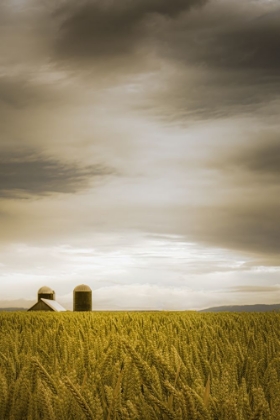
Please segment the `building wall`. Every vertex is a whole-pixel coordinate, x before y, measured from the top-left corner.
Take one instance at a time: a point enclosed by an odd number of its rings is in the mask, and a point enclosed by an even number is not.
[[[54,312],[53,309],[50,308],[47,304],[40,300],[37,303],[27,310],[30,311],[50,311]]]
[[[74,291],[73,300],[73,310],[76,311],[92,311],[92,292],[90,291]]]
[[[55,300],[55,298],[54,293],[38,293],[38,300],[40,300],[42,298],[51,300]]]

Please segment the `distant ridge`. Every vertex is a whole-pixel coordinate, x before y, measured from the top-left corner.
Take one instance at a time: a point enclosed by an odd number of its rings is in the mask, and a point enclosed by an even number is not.
[[[27,309],[26,308],[14,307],[8,307],[6,308],[0,308],[0,312],[4,312],[5,311],[9,312],[16,311],[27,311]]]
[[[280,311],[280,304],[256,304],[252,305],[242,305],[226,306],[212,307],[198,311],[201,312],[263,312]]]

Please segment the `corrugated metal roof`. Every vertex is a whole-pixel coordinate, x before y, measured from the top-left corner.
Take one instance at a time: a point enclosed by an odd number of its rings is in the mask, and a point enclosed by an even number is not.
[[[74,292],[86,292],[91,291],[91,288],[89,286],[82,284],[77,286],[76,286],[74,290]]]
[[[51,308],[55,311],[57,312],[66,311],[66,309],[57,302],[53,300],[42,298],[40,299],[45,303]]]

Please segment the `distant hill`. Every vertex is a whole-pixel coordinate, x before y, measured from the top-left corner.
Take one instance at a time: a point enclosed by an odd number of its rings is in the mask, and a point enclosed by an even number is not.
[[[18,299],[14,299],[16,300],[0,300],[0,311],[12,311],[25,310],[29,308],[37,302],[34,300]]]
[[[15,311],[27,311],[27,309],[25,308],[12,307],[9,307],[5,308],[0,308],[0,312],[6,311],[10,312]]]
[[[254,305],[240,305],[226,306],[212,307],[197,311],[200,312],[211,312],[215,313],[224,312],[271,312],[273,311],[280,312],[280,304],[256,304]],[[28,308],[32,306],[33,303],[28,305],[28,307],[10,306],[7,305],[7,302],[5,302],[7,306],[3,305],[3,307],[0,306],[0,312],[9,311],[7,312],[18,311],[27,311]],[[134,309],[136,310],[130,309],[131,310],[125,309],[119,309],[115,308],[107,309],[95,308],[95,310],[100,311],[104,310],[107,311],[117,311],[121,310],[121,311],[144,312],[150,312],[161,311],[159,310],[146,310]],[[70,309],[69,305],[65,305],[66,308]],[[0,304],[1,306],[1,301]]]
[[[263,312],[280,311],[280,304],[255,304],[253,305],[243,305],[225,306],[213,307],[201,310],[198,312]]]

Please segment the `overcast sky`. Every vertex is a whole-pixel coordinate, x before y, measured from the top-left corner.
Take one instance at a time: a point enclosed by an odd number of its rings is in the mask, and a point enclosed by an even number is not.
[[[82,282],[93,289],[93,309],[195,309],[227,304],[280,303],[280,119],[280,6],[278,0],[42,0],[0,0],[0,302],[24,299],[35,300],[38,288],[46,284],[54,289],[59,302],[71,308],[73,287]]]

